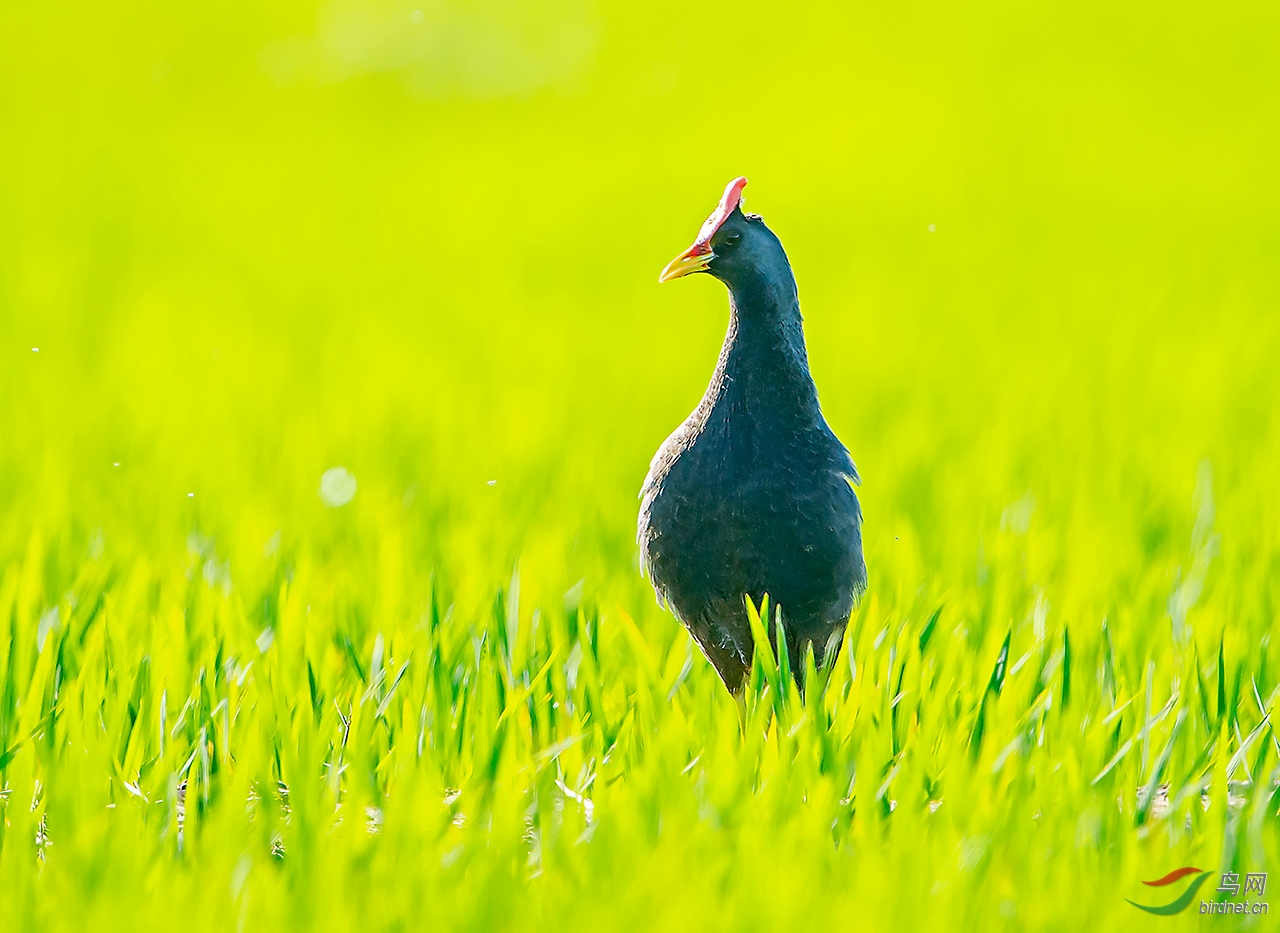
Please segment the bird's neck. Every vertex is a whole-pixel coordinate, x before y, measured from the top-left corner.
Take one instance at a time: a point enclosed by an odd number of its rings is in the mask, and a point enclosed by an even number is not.
[[[793,277],[788,275],[754,287],[731,287],[731,312],[728,330],[712,383],[717,403],[730,405],[748,416],[757,415],[760,419],[807,423],[818,414],[817,394],[809,368],[798,299]]]

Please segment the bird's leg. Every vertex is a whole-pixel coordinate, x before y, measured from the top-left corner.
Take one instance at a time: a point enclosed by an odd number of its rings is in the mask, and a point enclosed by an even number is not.
[[[741,732],[745,736],[747,729],[747,717],[746,688],[744,683],[733,695],[738,716]]]

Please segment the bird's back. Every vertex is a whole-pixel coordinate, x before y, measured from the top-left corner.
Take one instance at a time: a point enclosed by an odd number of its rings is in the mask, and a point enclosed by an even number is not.
[[[689,628],[731,689],[737,689],[752,660],[752,643],[744,601],[748,595],[758,606],[765,594],[782,609],[789,648],[796,656],[811,642],[819,660],[832,633],[841,631],[866,580],[861,545],[861,512],[851,483],[857,480],[852,461],[815,406],[811,418],[782,422],[765,416],[726,393],[707,400],[665,441],[653,460],[643,488],[638,532],[643,563],[658,593]]]

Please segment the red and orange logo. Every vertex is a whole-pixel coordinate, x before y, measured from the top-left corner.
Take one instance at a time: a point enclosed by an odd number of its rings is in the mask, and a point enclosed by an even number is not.
[[[1141,910],[1155,915],[1170,916],[1181,912],[1187,908],[1195,897],[1200,888],[1211,876],[1199,868],[1187,866],[1175,869],[1162,877],[1152,881],[1142,881],[1147,886],[1160,888],[1172,885],[1190,875],[1198,875],[1179,896],[1167,904],[1150,906],[1126,899],[1131,904]]]

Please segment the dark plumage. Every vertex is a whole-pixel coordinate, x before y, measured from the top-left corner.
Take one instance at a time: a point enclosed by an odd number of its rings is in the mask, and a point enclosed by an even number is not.
[[[867,581],[861,542],[861,512],[852,484],[859,482],[854,463],[823,417],[809,369],[795,280],[782,244],[759,216],[742,213],[739,199],[745,178],[731,183],[717,212],[707,221],[694,245],[669,265],[659,280],[705,270],[726,284],[731,295],[728,330],[713,377],[698,407],[657,451],[643,486],[638,532],[642,564],[658,594],[688,628],[731,692],[738,693],[751,664],[754,649],[743,597],[749,596],[758,606],[766,593],[781,608],[789,656],[797,660],[811,643],[818,663],[844,626]]]

